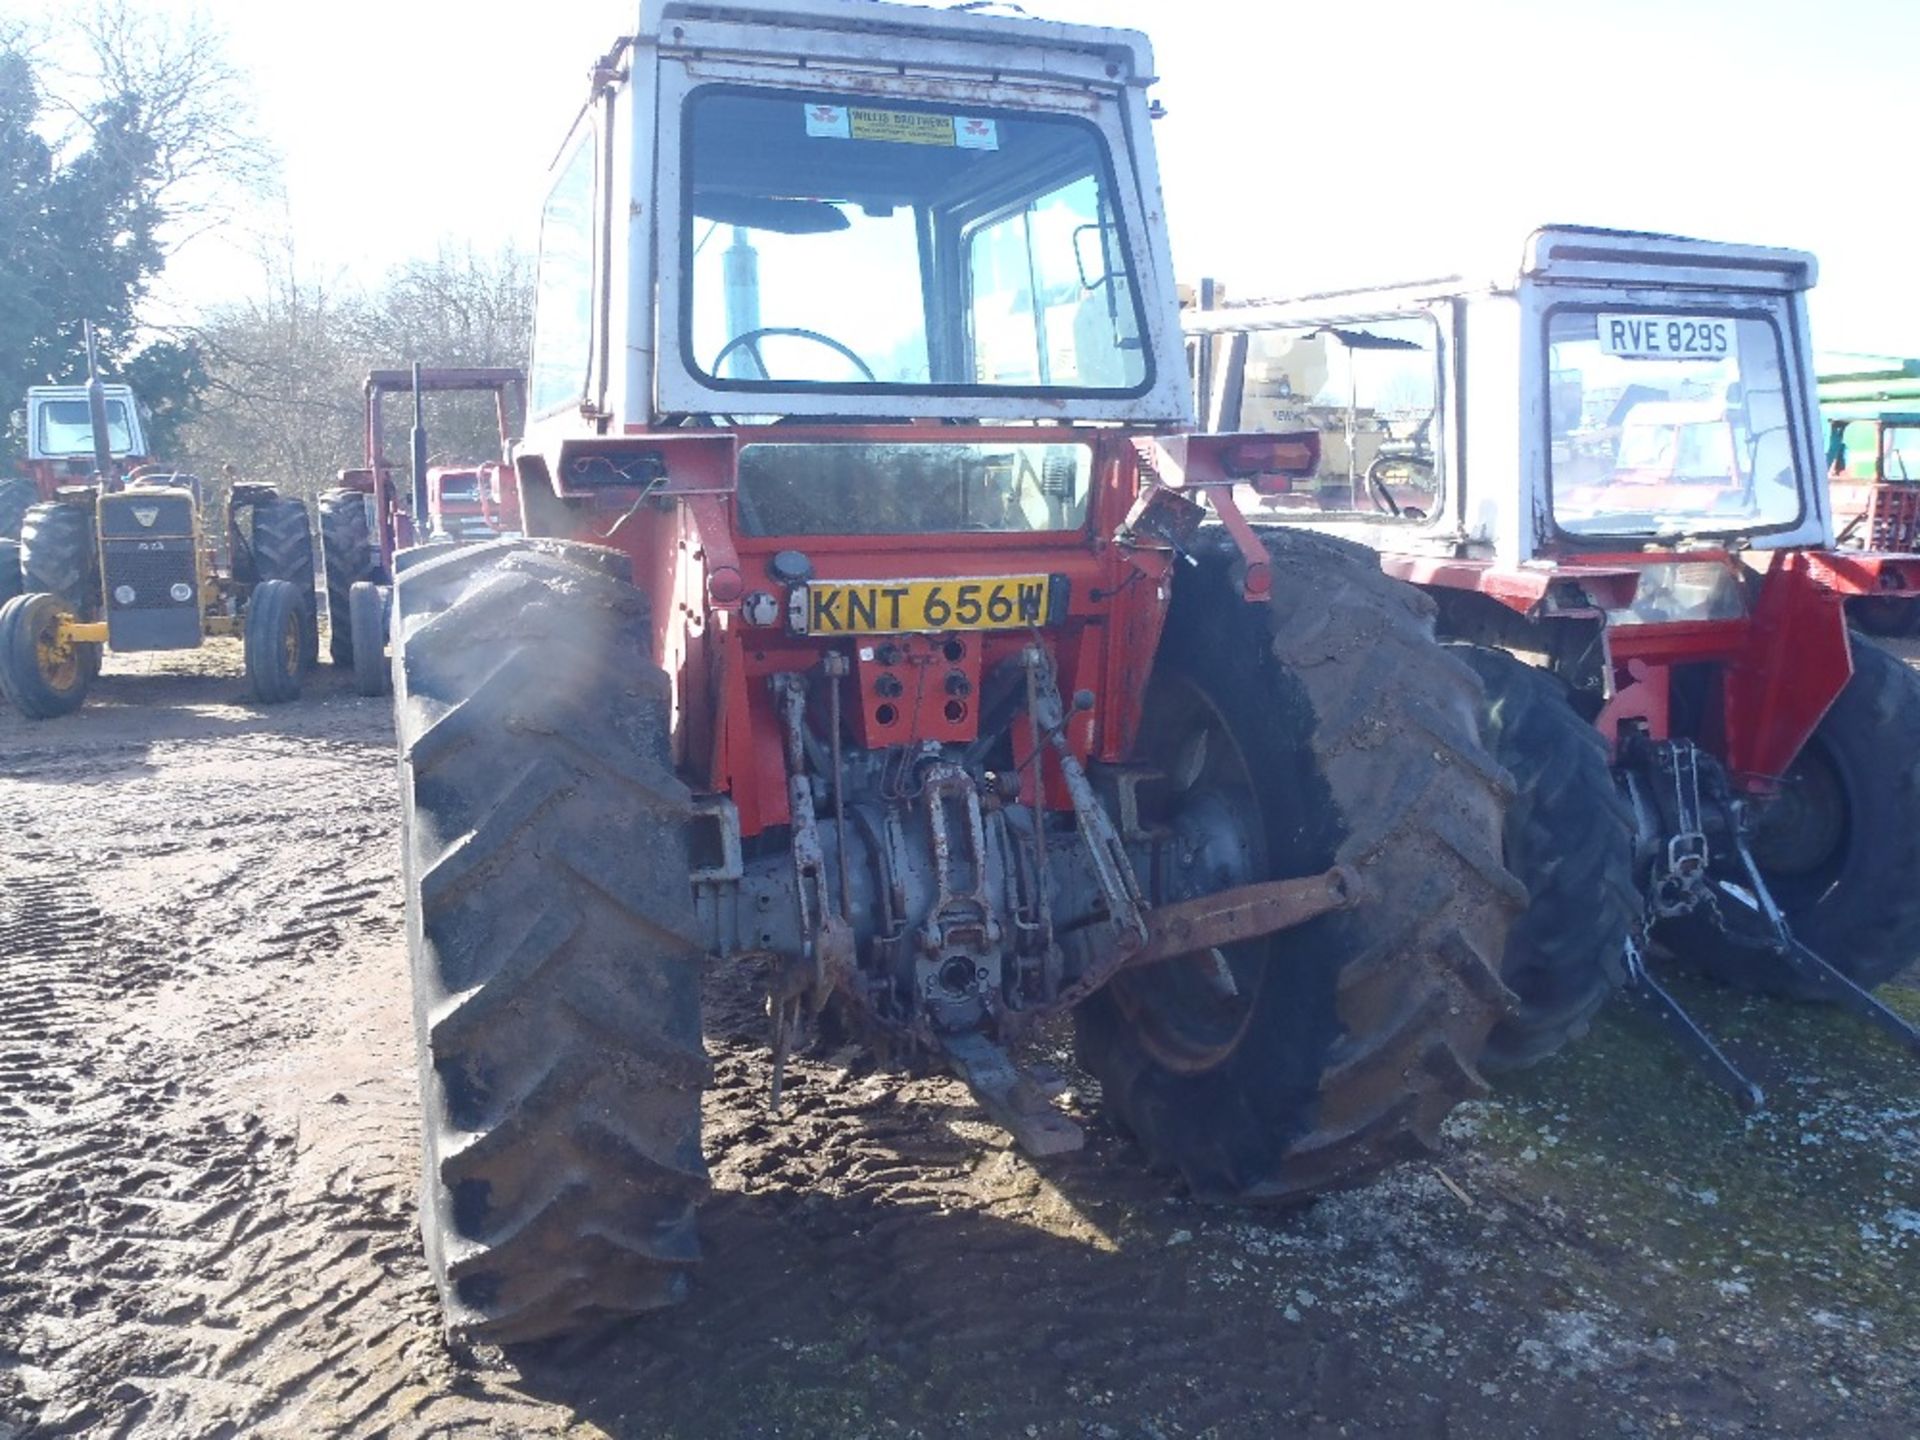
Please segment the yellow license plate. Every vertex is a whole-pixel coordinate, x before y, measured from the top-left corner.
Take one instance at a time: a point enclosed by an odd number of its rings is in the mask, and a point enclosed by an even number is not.
[[[800,632],[815,635],[863,635],[970,630],[1017,629],[1046,624],[1049,618],[1049,578],[1043,574],[993,578],[862,582],[815,582],[800,588],[794,619]]]

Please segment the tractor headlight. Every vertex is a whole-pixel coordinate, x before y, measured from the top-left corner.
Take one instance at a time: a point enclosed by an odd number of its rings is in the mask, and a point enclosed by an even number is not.
[[[134,588],[129,585],[121,584],[115,588],[113,593],[115,601],[122,606],[132,605],[137,597]]]
[[[183,582],[177,582],[171,586],[169,593],[174,601],[184,603],[191,599],[193,592],[191,586]]]

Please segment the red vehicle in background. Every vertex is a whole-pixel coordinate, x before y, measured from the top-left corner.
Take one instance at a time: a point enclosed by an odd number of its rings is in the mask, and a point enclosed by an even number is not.
[[[1235,498],[1247,511],[1349,538],[1433,600],[1439,630],[1486,685],[1482,735],[1521,789],[1506,830],[1506,861],[1531,892],[1502,968],[1522,1007],[1493,1037],[1489,1065],[1526,1065],[1580,1034],[1612,989],[1628,983],[1747,1107],[1762,1097],[1649,974],[1642,957],[1664,951],[1740,988],[1838,1003],[1920,1052],[1920,1033],[1868,993],[1920,956],[1920,675],[1846,626],[1870,606],[1914,604],[1920,576],[1911,536],[1844,522],[1822,455],[1805,300],[1816,262],[1803,252],[1579,227],[1546,227],[1530,237],[1518,267],[1385,287],[1187,313],[1206,429],[1318,433],[1323,464],[1307,479],[1255,477]],[[1390,485],[1353,486],[1343,448],[1375,415],[1426,428],[1423,502],[1409,506]],[[1905,500],[1917,490],[1887,473],[1913,465],[1896,429],[1879,434],[1873,489]]]
[[[338,472],[337,485],[321,494],[319,504],[330,621],[330,655],[334,664],[353,668],[358,691],[371,695],[385,692],[386,594],[395,550],[431,541],[476,541],[520,533],[521,525],[518,489],[508,452],[525,414],[525,373],[516,367],[416,367],[371,371],[365,383],[365,464]],[[426,445],[425,397],[461,393],[492,394],[499,452],[488,460],[435,465]],[[384,401],[389,395],[412,395],[414,418],[410,438],[411,484],[403,482],[387,452]]]
[[[517,487],[512,469],[502,462],[487,462],[479,465],[428,469],[429,537],[467,542],[481,541],[520,533],[521,526]]]

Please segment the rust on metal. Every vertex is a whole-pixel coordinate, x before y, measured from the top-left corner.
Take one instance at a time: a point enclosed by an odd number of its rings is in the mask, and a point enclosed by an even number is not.
[[[1318,875],[1252,884],[1156,908],[1147,914],[1148,938],[1144,947],[1127,958],[1123,968],[1137,968],[1256,938],[1300,925],[1325,913],[1355,907],[1361,895],[1358,875],[1341,865]]]

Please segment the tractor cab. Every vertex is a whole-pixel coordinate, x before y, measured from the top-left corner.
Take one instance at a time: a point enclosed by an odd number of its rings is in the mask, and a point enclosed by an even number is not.
[[[86,384],[31,387],[27,392],[26,429],[28,466],[36,474],[59,478],[61,483],[79,483],[92,479],[96,468],[93,430]],[[140,407],[129,385],[106,383],[103,387],[107,422],[107,450],[120,475],[137,465],[148,455]]]
[[[19,541],[27,510],[36,503],[51,502],[67,491],[73,498],[86,498],[101,489],[113,490],[144,465],[148,450],[142,408],[130,387],[124,384],[98,384],[104,422],[104,444],[96,449],[88,384],[29,387],[24,410],[15,412],[14,426],[24,430],[25,456],[22,474],[0,476],[0,542]],[[0,549],[0,600],[14,593],[12,551]]]
[[[1831,537],[1804,298],[1816,275],[1813,257],[1795,251],[1571,227],[1545,227],[1528,239],[1519,268],[1478,267],[1446,278],[1314,297],[1192,310],[1186,316],[1206,429],[1313,426],[1328,434],[1310,516],[1291,516],[1361,538],[1381,550],[1520,565],[1557,556],[1711,546],[1755,552],[1825,544]],[[1420,454],[1392,458],[1361,485],[1382,447],[1369,439],[1393,421],[1422,429]],[[1382,479],[1416,461],[1431,502],[1410,506]]]

